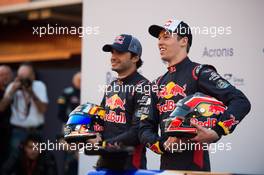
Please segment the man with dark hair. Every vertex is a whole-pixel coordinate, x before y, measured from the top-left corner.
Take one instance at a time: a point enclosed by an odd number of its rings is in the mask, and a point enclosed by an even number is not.
[[[38,135],[31,135],[31,134],[27,136],[27,137],[22,143],[21,141],[21,146],[19,149],[18,154],[13,152],[7,161],[6,161],[1,170],[1,174],[4,175],[37,175],[57,175],[57,169],[56,162],[54,156],[50,152],[46,151],[40,153],[39,146],[42,140],[40,136]]]
[[[139,122],[142,115],[148,114],[146,106],[147,101],[150,100],[149,96],[144,91],[144,87],[149,84],[148,80],[137,72],[137,70],[142,64],[141,58],[142,50],[140,42],[132,35],[123,34],[116,37],[113,44],[107,44],[103,46],[103,51],[107,52],[111,52],[111,63],[113,71],[117,72],[118,76],[117,80],[114,80],[107,88],[103,99],[101,105],[106,110],[104,130],[101,137],[99,136],[93,140],[87,140],[91,143],[96,143],[101,140],[106,148],[116,148],[117,150],[121,147],[130,146],[134,147],[132,154],[120,155],[116,152],[108,155],[101,155],[97,163],[97,168],[103,168],[115,170],[140,169],[146,169],[146,164],[145,149],[143,145],[140,144],[138,136]]]
[[[179,151],[174,151],[173,146],[176,144],[197,142],[198,143],[210,143],[218,141],[224,135],[226,135],[233,131],[238,123],[247,115],[250,110],[250,103],[244,94],[233,86],[226,80],[219,75],[214,67],[209,65],[202,65],[191,61],[187,56],[192,43],[192,35],[189,26],[181,20],[168,20],[163,26],[153,25],[149,27],[149,33],[158,39],[158,45],[160,52],[161,59],[168,63],[168,71],[153,82],[153,84],[158,90],[152,94],[150,110],[152,114],[141,119],[140,128],[140,138],[142,143],[155,152],[161,154],[161,169],[186,170],[210,171],[210,164],[208,151],[199,149]],[[221,116],[217,124],[210,129],[205,128],[195,123],[191,123],[198,131],[195,137],[189,140],[181,139],[174,137],[167,137],[165,133],[165,125],[163,120],[168,118],[171,113],[175,108],[178,101],[186,96],[194,94],[196,92],[200,92],[213,97],[223,102],[228,108]],[[226,121],[232,121],[229,128],[222,124]],[[160,126],[161,134],[159,137],[158,130]]]

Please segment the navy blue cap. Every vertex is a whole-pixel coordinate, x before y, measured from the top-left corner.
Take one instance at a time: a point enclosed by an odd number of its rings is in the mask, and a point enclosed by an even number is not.
[[[188,42],[191,47],[192,43],[192,35],[190,27],[184,22],[180,20],[174,19],[168,19],[163,26],[155,25],[151,25],[149,28],[149,33],[153,36],[157,38],[162,30],[165,30],[173,33],[177,33],[177,35],[182,36],[184,37],[185,35],[188,39]]]
[[[113,44],[107,44],[103,46],[102,50],[106,52],[111,52],[113,48],[114,49],[120,52],[131,52],[135,54],[140,57],[141,57],[142,53],[142,47],[138,39],[134,37],[131,35],[126,34],[122,34],[118,36],[117,36],[114,41]]]

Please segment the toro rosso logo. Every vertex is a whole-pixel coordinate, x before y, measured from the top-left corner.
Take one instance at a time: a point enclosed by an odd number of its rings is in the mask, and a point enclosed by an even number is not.
[[[111,97],[110,98],[106,97],[106,104],[105,106],[110,108],[112,110],[119,108],[123,110],[125,110],[125,107],[124,106],[126,101],[124,100],[126,99],[123,100],[116,94]]]
[[[158,97],[160,98],[164,98],[169,99],[175,96],[179,95],[183,97],[186,97],[186,93],[185,92],[186,88],[186,84],[182,86],[179,85],[174,83],[175,82],[169,82],[166,86],[161,89],[161,91],[158,91]]]
[[[123,44],[125,37],[123,36],[117,36],[114,41],[114,43]]]

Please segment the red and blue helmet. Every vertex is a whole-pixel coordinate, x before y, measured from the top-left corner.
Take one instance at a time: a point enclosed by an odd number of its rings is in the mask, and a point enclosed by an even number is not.
[[[69,118],[65,126],[64,131],[64,137],[67,142],[84,142],[88,139],[95,138],[97,133],[103,131],[103,130],[105,111],[102,107],[91,103],[87,103],[80,105],[77,107],[70,113]]]
[[[181,137],[190,138],[195,136],[197,132],[196,128],[191,126],[191,122],[197,123],[197,124],[207,128],[212,128],[217,124],[218,120],[221,115],[227,108],[222,102],[212,97],[199,92],[188,96],[178,101],[174,110],[170,115],[168,119],[163,120],[165,123],[165,133],[169,136]]]

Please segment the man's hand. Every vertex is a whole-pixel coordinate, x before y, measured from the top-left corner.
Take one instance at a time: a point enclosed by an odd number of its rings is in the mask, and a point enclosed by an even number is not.
[[[119,144],[116,142],[112,143],[114,144],[108,143],[106,143],[106,147],[109,148],[116,149],[120,149],[120,144]]]
[[[37,108],[40,113],[45,113],[47,111],[48,105],[48,104],[41,101],[36,94],[37,93],[33,91],[33,87],[31,86],[27,87],[27,88],[23,86],[22,88],[23,90],[24,91],[28,93],[35,103]]]
[[[190,139],[192,141],[202,143],[211,143],[217,140],[218,138],[219,140],[219,136],[218,135],[214,130],[208,129],[197,124],[192,122],[191,125],[195,127],[197,130],[197,134],[194,138]]]
[[[164,142],[163,146],[165,150],[165,151],[170,152],[172,152],[172,150],[174,143],[176,143],[180,140],[175,137],[170,137]]]
[[[97,144],[102,141],[101,135],[98,133],[96,133],[96,138],[92,139],[88,139],[87,142],[92,144],[94,146],[96,144]]]
[[[11,89],[9,93],[10,93],[10,95],[14,94],[21,86],[21,83],[18,77],[17,78],[16,77],[14,81],[13,81]]]
[[[3,99],[0,102],[0,110],[1,112],[5,110],[12,101],[13,100],[13,96],[17,90],[21,87],[21,83],[17,77],[13,82],[12,85],[11,89],[7,92],[6,90],[6,92]]]

